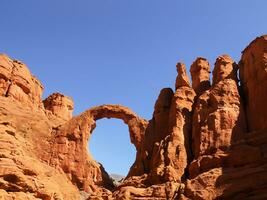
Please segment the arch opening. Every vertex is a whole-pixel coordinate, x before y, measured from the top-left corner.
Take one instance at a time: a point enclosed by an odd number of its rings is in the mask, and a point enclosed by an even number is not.
[[[131,167],[135,160],[136,156],[136,151],[135,146],[131,143],[130,138],[129,129],[127,125],[123,120],[114,118],[109,119],[105,118],[100,119],[96,120],[96,126],[92,132],[88,144],[88,149],[89,153],[95,161],[101,163],[105,170],[113,180],[115,185],[119,185],[120,181],[125,177],[126,177]]]
[[[146,129],[148,124],[147,120],[141,118],[128,108],[120,105],[112,105],[104,105],[93,107],[87,110],[78,116],[74,117],[62,126],[55,130],[55,143],[53,147],[51,162],[55,165],[59,165],[65,172],[69,174],[70,180],[82,190],[87,191],[92,191],[99,187],[106,188],[104,189],[112,190],[116,187],[101,164],[97,162],[98,158],[94,158],[90,152],[92,148],[91,140],[93,135],[95,136],[100,134],[95,134],[94,130],[98,123],[98,128],[101,127],[97,121],[105,118],[112,119],[119,119],[122,121],[118,124],[123,125],[125,122],[125,130],[128,134],[121,131],[129,140],[125,142],[121,142],[121,138],[119,144],[113,142],[112,147],[117,146],[121,147],[123,143],[135,149],[136,155],[131,157],[133,157],[135,162],[131,162],[132,166],[124,171],[129,171],[126,178],[131,175],[132,176],[142,173],[143,168],[143,164],[139,155]],[[112,134],[110,128],[106,132],[107,136],[103,138],[110,143],[103,144],[102,147],[107,144],[111,144],[110,138],[117,134]],[[127,152],[120,149],[119,156],[123,152]],[[118,163],[121,165],[121,158]],[[116,127],[113,123],[112,127]],[[130,144],[134,145],[129,145],[129,141],[130,140]],[[89,147],[87,146],[90,141]]]

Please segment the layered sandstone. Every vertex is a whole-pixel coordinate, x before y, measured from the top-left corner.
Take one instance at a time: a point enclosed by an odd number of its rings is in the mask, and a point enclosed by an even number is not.
[[[0,96],[12,97],[14,99],[29,105],[34,104],[38,106],[41,106],[43,87],[39,80],[32,76],[29,70],[26,65],[19,61],[10,59],[9,57],[3,54],[0,54]]]
[[[71,98],[59,93],[53,93],[43,101],[44,107],[46,111],[50,114],[49,111],[54,115],[65,120],[69,120],[72,118],[72,114],[74,107],[74,103],[72,99]]]
[[[266,131],[267,109],[265,105],[267,73],[267,36],[261,36],[252,42],[243,52],[241,60],[238,65],[227,55],[219,56],[216,60],[212,74],[212,83],[210,83],[210,65],[206,58],[198,57],[191,66],[192,88],[186,72],[186,66],[182,63],[177,63],[176,68],[178,73],[175,84],[175,92],[170,88],[162,89],[155,104],[152,119],[148,120],[143,119],[128,108],[120,105],[103,105],[90,108],[78,116],[72,117],[74,105],[72,99],[56,92],[42,102],[42,85],[30,72],[26,65],[18,61],[11,59],[5,55],[0,56],[0,199],[20,199],[71,200],[81,199],[96,200],[139,200],[216,199],[267,199],[267,135]],[[103,118],[114,118],[121,119],[129,128],[129,135],[131,142],[136,147],[136,158],[125,179],[119,186],[114,184],[102,165],[94,160],[88,149],[88,142],[96,126],[96,121]],[[238,71],[239,69],[241,82],[239,84]]]
[[[17,199],[15,200],[36,199],[79,199],[79,190],[74,186],[71,183],[67,176],[61,171],[49,166],[48,161],[44,162],[43,159],[45,157],[49,158],[48,151],[50,147],[50,141],[52,136],[54,124],[50,121],[48,119],[43,111],[37,108],[28,107],[19,102],[11,101],[11,99],[4,97],[0,97],[0,180],[0,197],[5,200]]]

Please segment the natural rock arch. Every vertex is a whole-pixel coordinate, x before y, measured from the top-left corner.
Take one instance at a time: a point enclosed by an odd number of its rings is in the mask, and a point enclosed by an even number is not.
[[[72,182],[78,186],[81,189],[89,192],[98,188],[97,186],[102,186],[109,189],[112,189],[113,185],[107,174],[101,164],[97,163],[90,155],[88,148],[88,142],[93,131],[96,126],[96,121],[103,118],[112,118],[121,119],[124,123],[128,125],[131,143],[133,143],[138,153],[141,146],[142,139],[144,136],[148,122],[138,116],[128,108],[120,105],[103,105],[94,107],[73,118],[64,125],[60,127],[56,130],[52,146],[52,152],[50,161],[50,165],[55,166],[63,170],[68,175]],[[130,170],[138,168],[137,156],[135,162]]]
[[[112,118],[121,119],[124,123],[128,125],[131,142],[135,146],[137,150],[140,146],[141,141],[144,134],[145,129],[147,122],[146,120],[142,119],[139,117],[132,111],[128,108],[124,106],[118,105],[100,105],[102,106],[97,106],[92,108],[88,110],[83,114],[88,115],[90,115],[92,119],[96,122],[98,120],[105,118]],[[95,123],[94,125],[89,132],[92,133],[95,127]]]

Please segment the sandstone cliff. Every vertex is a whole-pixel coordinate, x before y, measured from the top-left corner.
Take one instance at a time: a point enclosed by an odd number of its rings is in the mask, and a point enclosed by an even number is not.
[[[72,99],[56,92],[42,101],[43,86],[30,72],[26,65],[19,61],[13,60],[5,55],[0,55],[0,199],[9,200],[13,199],[76,200],[82,199],[95,200],[141,200],[218,199],[267,199],[267,107],[265,103],[267,96],[267,36],[261,36],[254,40],[243,52],[240,62],[236,63],[227,55],[222,55],[217,58],[212,72],[212,83],[210,79],[210,63],[204,58],[200,57],[195,60],[191,66],[190,71],[192,79],[192,87],[186,72],[186,66],[182,63],[177,63],[177,75],[174,92],[170,87],[162,89],[155,104],[152,119],[148,120],[143,119],[128,108],[120,105],[103,105],[91,108],[78,116],[72,117],[72,113],[74,106]],[[101,164],[94,160],[87,148],[88,141],[96,125],[96,121],[102,118],[114,118],[121,119],[129,128],[129,136],[136,149],[136,158],[127,176],[119,186],[115,185]]]

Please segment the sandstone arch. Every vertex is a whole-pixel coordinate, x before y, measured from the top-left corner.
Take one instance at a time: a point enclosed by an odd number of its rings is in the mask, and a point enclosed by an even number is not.
[[[91,116],[94,121],[101,120],[99,119],[106,118],[112,118],[121,119],[124,123],[128,125],[131,142],[131,143],[135,145],[135,146],[137,150],[140,146],[141,140],[144,134],[145,129],[147,122],[146,120],[142,119],[139,117],[132,111],[128,108],[124,106],[118,105],[100,105],[102,106],[97,106],[90,109],[83,114]],[[92,134],[92,132],[95,127],[92,127],[91,132]]]
[[[148,122],[141,118],[128,108],[120,105],[102,105],[91,108],[80,115],[71,119],[64,125],[55,130],[52,146],[50,165],[62,169],[69,177],[73,183],[77,185],[81,189],[89,192],[95,190],[102,186],[109,189],[113,187],[112,183],[102,166],[93,159],[88,152],[87,145],[91,135],[96,125],[96,121],[103,118],[114,118],[121,119],[124,123],[128,125],[129,129],[130,138],[138,153]],[[134,166],[138,165],[137,158],[132,168],[134,169],[139,168]]]

